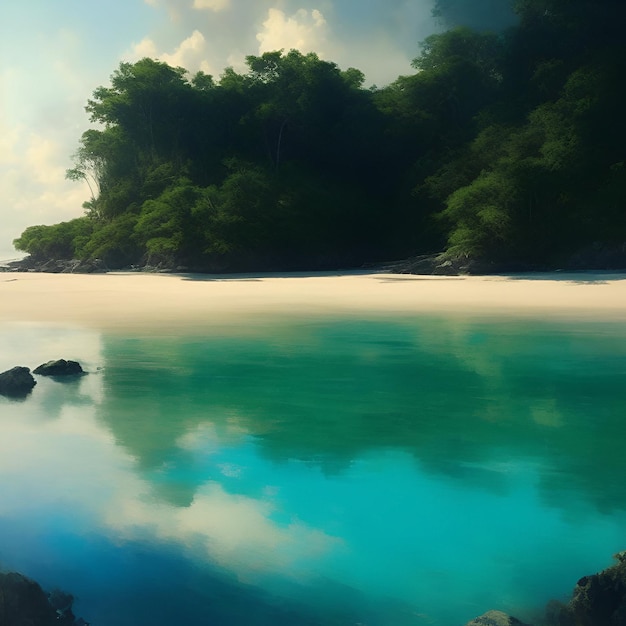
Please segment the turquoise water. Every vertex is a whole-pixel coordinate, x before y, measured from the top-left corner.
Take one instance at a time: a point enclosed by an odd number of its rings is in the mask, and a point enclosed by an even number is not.
[[[66,588],[77,596],[76,611],[97,626],[204,624],[332,624],[457,626],[494,607],[531,621],[551,598],[565,599],[580,576],[609,566],[612,554],[626,547],[626,384],[626,326],[616,323],[464,318],[459,317],[262,319],[253,325],[184,329],[131,336],[61,327],[19,324],[0,327],[0,371],[17,364],[33,367],[51,358],[75,358],[91,373],[67,383],[42,379],[24,402],[0,398],[0,567],[22,571],[50,587]]]

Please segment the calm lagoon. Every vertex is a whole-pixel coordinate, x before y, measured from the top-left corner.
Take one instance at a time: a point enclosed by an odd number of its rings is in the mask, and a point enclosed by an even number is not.
[[[67,382],[39,378],[33,393],[23,402],[0,397],[0,567],[31,575],[47,588],[60,587],[76,594],[75,612],[98,626],[205,624],[333,624],[458,626],[489,609],[498,608],[531,621],[551,598],[565,599],[579,577],[610,565],[612,554],[626,547],[626,326],[614,321],[561,321],[469,316],[348,316],[262,318],[254,324],[209,325],[129,334],[47,324],[4,323],[0,328],[0,370],[61,357],[79,360],[90,375]]]

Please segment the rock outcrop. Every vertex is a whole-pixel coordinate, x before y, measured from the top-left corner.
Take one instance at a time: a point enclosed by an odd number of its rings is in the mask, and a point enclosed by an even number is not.
[[[58,626],[56,611],[48,601],[46,595],[36,582],[18,573],[10,573],[0,575],[0,626]]]
[[[467,623],[466,626],[531,626],[501,611],[491,610]]]
[[[12,572],[10,573],[0,573],[0,626],[89,626],[88,622],[81,618],[76,619],[72,611],[74,596],[57,590],[47,595],[38,583],[19,573]]]
[[[549,617],[550,623],[556,626],[626,626],[626,550],[615,555],[616,564],[598,573],[585,576],[579,580],[573,592],[571,600],[565,605],[552,605]]]
[[[549,603],[546,610],[545,619],[540,622],[545,626],[626,626],[626,550],[615,555],[616,564],[598,573],[585,576],[578,581],[569,602],[565,603],[554,601]],[[500,611],[490,611],[465,624],[467,626],[530,626]]]
[[[56,360],[52,360],[37,367],[33,372],[38,375],[47,376],[73,376],[85,374],[85,373],[80,364],[76,361],[61,359]]]
[[[501,262],[478,259],[462,256],[453,257],[445,253],[421,255],[394,262],[379,264],[375,267],[384,272],[403,274],[434,275],[446,275],[450,276],[467,275],[486,275],[511,272],[543,271],[549,268],[518,262]]]
[[[36,384],[35,380],[31,373],[29,368],[22,366],[16,366],[4,372],[0,373],[0,394],[10,397],[18,398],[22,398],[28,395]]]
[[[25,398],[32,390],[37,383],[28,367],[21,366],[17,366],[0,373],[0,394],[12,398]],[[61,359],[50,361],[39,366],[33,371],[34,374],[59,378],[69,378],[79,376],[86,374],[81,365],[76,361]]]
[[[99,259],[88,260],[46,259],[38,259],[28,256],[18,261],[12,261],[0,267],[0,272],[34,272],[57,273],[76,273],[83,274],[107,272],[109,270],[105,263]]]

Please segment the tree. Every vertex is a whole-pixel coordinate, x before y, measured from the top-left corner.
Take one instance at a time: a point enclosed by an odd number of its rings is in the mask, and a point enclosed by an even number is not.
[[[453,257],[492,258],[499,260],[508,259],[520,252],[515,248],[514,229],[514,212],[518,204],[517,190],[510,180],[500,172],[483,173],[469,185],[460,188],[450,195],[443,215],[455,224],[449,236],[448,254]]]
[[[241,269],[335,266],[436,251],[446,245],[451,253],[537,265],[556,263],[581,247],[597,241],[617,243],[626,240],[626,213],[623,209],[626,131],[620,120],[626,52],[620,25],[626,20],[626,4],[613,0],[516,0],[517,26],[497,34],[460,27],[427,38],[413,64],[414,71],[382,89],[363,89],[363,74],[355,68],[344,70],[312,53],[275,51],[247,57],[247,70],[241,73],[227,67],[217,81],[200,71],[190,79],[185,71],[150,59],[121,64],[111,77],[111,86],[96,89],[86,108],[98,128],[84,132],[67,177],[89,183],[91,198],[85,203],[88,219],[78,233],[68,227],[34,227],[23,234],[19,245],[36,253],[106,257],[108,264],[153,262],[202,268]],[[439,0],[437,7],[451,15],[462,7],[458,0]]]
[[[145,261],[150,264],[159,264],[174,265],[181,262],[193,262],[200,257],[204,246],[204,225],[198,219],[197,205],[202,198],[202,190],[192,185],[191,180],[179,178],[167,186],[157,198],[146,200],[143,204],[137,220],[133,228],[135,240],[145,249]]]
[[[83,217],[53,225],[41,225],[31,226],[25,229],[21,236],[13,241],[14,248],[29,253],[34,260],[67,259],[84,258],[84,247],[93,234],[95,226],[93,220]]]
[[[153,161],[162,158],[173,159],[179,156],[181,129],[185,122],[185,114],[191,102],[192,87],[185,79],[186,70],[182,68],[174,68],[164,63],[145,58],[134,64],[122,62],[111,78],[111,87],[98,87],[86,107],[92,122],[104,124],[106,129],[117,125],[130,137],[139,149],[140,157]],[[200,76],[197,81],[204,86],[208,80]]]

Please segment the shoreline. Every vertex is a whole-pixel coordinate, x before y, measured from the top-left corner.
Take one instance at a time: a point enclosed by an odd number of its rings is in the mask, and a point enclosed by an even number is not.
[[[78,324],[96,328],[142,330],[184,324],[225,324],[258,323],[266,316],[300,316],[304,318],[323,315],[440,314],[466,316],[499,316],[626,320],[626,273],[602,272],[564,272],[477,276],[442,276],[386,273],[358,270],[349,272],[231,274],[227,275],[120,272],[96,274],[0,273],[0,322],[40,322]]]

